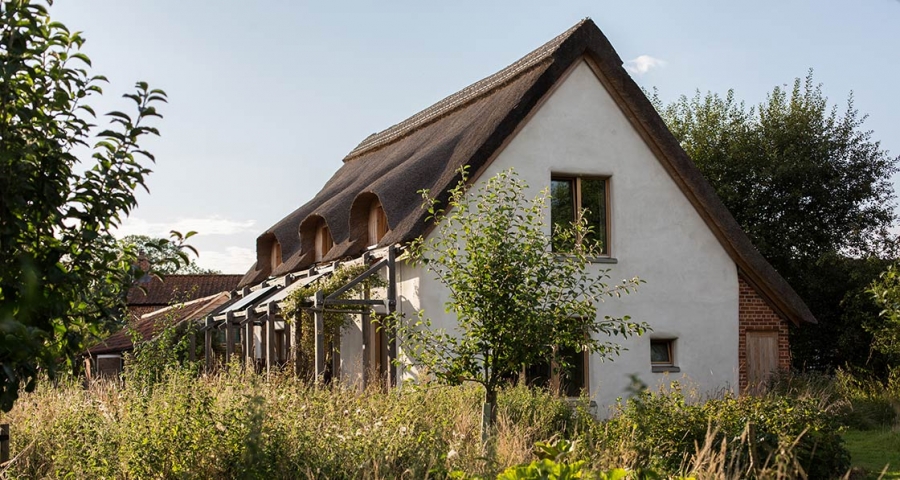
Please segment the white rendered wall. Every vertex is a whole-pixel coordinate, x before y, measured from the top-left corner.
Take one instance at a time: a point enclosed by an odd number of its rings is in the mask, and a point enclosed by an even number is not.
[[[692,206],[620,110],[587,64],[581,63],[572,72],[480,177],[484,179],[511,167],[528,183],[530,198],[549,185],[551,174],[610,176],[610,253],[619,263],[596,268],[609,268],[612,283],[636,276],[647,282],[636,293],[621,299],[611,299],[599,306],[600,317],[630,315],[634,320],[650,324],[654,332],[621,343],[629,350],[605,363],[593,355],[589,367],[590,392],[600,406],[600,413],[625,394],[633,374],[652,387],[681,378],[702,393],[738,386],[738,283],[736,266]],[[428,273],[403,265],[399,277],[400,309],[410,318],[421,307],[437,326],[452,328],[455,320],[445,312],[446,290]],[[650,338],[676,338],[675,363],[682,372],[667,374],[650,372]]]

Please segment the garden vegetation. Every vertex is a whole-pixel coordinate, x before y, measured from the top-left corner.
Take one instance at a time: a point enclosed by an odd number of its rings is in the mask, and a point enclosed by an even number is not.
[[[86,388],[76,379],[40,382],[34,392],[26,394],[0,421],[14,425],[12,460],[4,471],[11,478],[498,478],[710,478],[841,478],[852,466],[841,436],[845,426],[861,428],[856,411],[866,402],[852,404],[847,398],[864,398],[862,386],[792,377],[781,379],[774,392],[761,398],[724,396],[702,399],[676,383],[663,391],[637,391],[612,411],[610,420],[595,420],[587,397],[574,402],[542,390],[517,386],[499,390],[497,420],[488,444],[481,443],[481,386],[411,385],[389,391],[373,388],[362,392],[344,385],[320,389],[288,376],[261,377],[234,364],[215,375],[198,377],[195,369],[167,368],[141,380],[129,372],[122,381],[99,381]],[[896,409],[874,428],[891,435],[883,426],[896,424]]]

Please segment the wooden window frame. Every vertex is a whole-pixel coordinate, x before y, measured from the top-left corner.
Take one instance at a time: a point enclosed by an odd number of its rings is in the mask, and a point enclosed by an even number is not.
[[[377,199],[373,199],[368,208],[367,233],[367,246],[373,246],[378,244],[383,238],[389,230],[389,226],[383,206]]]
[[[582,188],[581,184],[583,179],[604,181],[605,205],[605,243],[603,246],[606,252],[601,253],[599,257],[606,258],[612,258],[611,223],[611,207],[610,176],[588,175],[556,174],[551,174],[550,181],[569,181],[573,182],[573,218],[579,222],[582,209]],[[552,229],[553,223],[552,214],[550,220]],[[576,240],[580,244],[581,238]]]
[[[654,372],[678,372],[681,370],[677,365],[675,357],[675,346],[676,338],[659,338],[650,340],[651,352],[651,370]],[[652,349],[654,344],[665,344],[668,352],[668,361],[661,362],[652,360]]]
[[[320,220],[316,227],[315,234],[315,242],[314,246],[315,254],[315,261],[321,261],[333,247],[333,238],[331,237],[330,230],[324,220]]]
[[[270,252],[270,265],[272,272],[279,266],[283,263],[281,244],[276,240],[275,240],[272,245]]]

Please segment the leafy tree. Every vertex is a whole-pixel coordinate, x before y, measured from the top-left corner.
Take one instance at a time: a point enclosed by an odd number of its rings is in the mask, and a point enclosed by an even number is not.
[[[791,88],[775,87],[763,103],[749,108],[730,91],[724,97],[713,93],[683,97],[666,106],[654,95],[654,103],[671,130],[759,250],[802,296],[821,324],[807,325],[792,330],[792,346],[795,365],[826,369],[842,365],[846,361],[867,363],[870,337],[860,322],[875,309],[862,292],[878,273],[870,267],[895,254],[895,244],[888,230],[896,221],[892,175],[897,172],[898,157],[891,157],[862,125],[866,117],[854,109],[852,94],[843,113],[829,106],[820,84],[815,83],[811,73],[803,80],[796,78]],[[838,345],[862,353],[852,360],[834,349]]]
[[[900,264],[894,264],[881,274],[877,280],[871,285],[869,292],[873,297],[877,305],[883,310],[879,313],[884,321],[872,326],[868,328],[875,337],[874,348],[885,355],[889,355],[896,359],[900,357]]]
[[[639,282],[637,278],[612,286],[606,285],[607,271],[590,264],[599,246],[582,243],[566,252],[554,252],[551,247],[551,236],[545,233],[548,193],[546,189],[530,202],[524,198],[525,184],[510,169],[491,178],[476,188],[470,188],[463,170],[463,180],[451,190],[447,210],[443,210],[424,192],[430,217],[438,228],[427,240],[421,238],[411,244],[412,261],[433,273],[449,292],[448,311],[456,314],[458,325],[453,332],[432,328],[423,311],[419,313],[419,320],[411,323],[397,322],[396,326],[407,356],[442,381],[454,384],[466,381],[478,382],[485,388],[485,433],[495,418],[494,408],[498,388],[529,365],[555,361],[562,370],[566,368],[565,358],[555,353],[564,350],[586,351],[602,357],[612,357],[622,348],[609,337],[642,334],[646,327],[626,317],[598,316],[597,305],[608,297],[617,297],[636,288]],[[571,229],[561,229],[553,235],[564,240],[588,237],[589,229],[584,222],[576,222]],[[579,243],[562,241],[562,245]]]
[[[87,102],[93,96],[103,94],[100,85],[106,78],[89,73],[90,60],[81,50],[85,37],[51,20],[46,6],[26,0],[13,0],[0,3],[0,201],[0,374],[0,410],[9,411],[22,388],[31,391],[41,371],[52,376],[60,366],[71,370],[86,338],[103,331],[105,324],[116,320],[124,310],[125,292],[135,275],[136,250],[130,246],[120,250],[111,232],[136,205],[135,188],[144,187],[149,170],[137,160],[141,157],[152,161],[154,156],[137,145],[143,136],[159,133],[145,122],[159,116],[153,104],[165,101],[165,93],[138,82],[135,92],[124,96],[134,102],[137,113],[109,112],[110,128],[97,132],[91,121],[96,114]],[[78,158],[77,151],[90,150],[90,158]],[[176,234],[175,243],[180,246],[185,238]]]
[[[129,246],[137,251],[143,258],[147,260],[155,272],[161,275],[186,274],[218,274],[222,272],[214,269],[207,269],[199,266],[188,254],[187,250],[192,251],[196,257],[198,253],[194,249],[189,247],[186,249],[178,243],[165,238],[155,238],[144,235],[128,235],[119,240],[119,244],[124,247]],[[176,262],[171,261],[176,258],[180,260]]]

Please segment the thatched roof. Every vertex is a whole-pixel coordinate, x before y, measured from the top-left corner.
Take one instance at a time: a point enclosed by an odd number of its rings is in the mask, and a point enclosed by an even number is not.
[[[622,61],[602,32],[590,19],[586,19],[508,67],[456,93],[402,122],[367,138],[344,158],[343,165],[314,198],[263,233],[258,239],[258,260],[241,281],[241,285],[254,284],[272,275],[282,275],[313,264],[312,253],[299,247],[310,217],[321,217],[328,225],[335,245],[323,262],[361,253],[366,239],[351,237],[349,219],[354,200],[362,194],[375,194],[385,209],[390,229],[380,245],[407,242],[423,234],[427,227],[419,190],[428,189],[444,204],[447,199],[447,190],[459,181],[458,168],[467,164],[474,173],[487,163],[573,63],[586,56],[596,64],[610,93],[737,264],[743,276],[785,317],[795,322],[816,322],[808,308],[790,286],[757,251],[699,171],[681,148],[641,90],[622,67]],[[271,243],[276,239],[281,244],[284,262],[272,272],[268,267]]]

